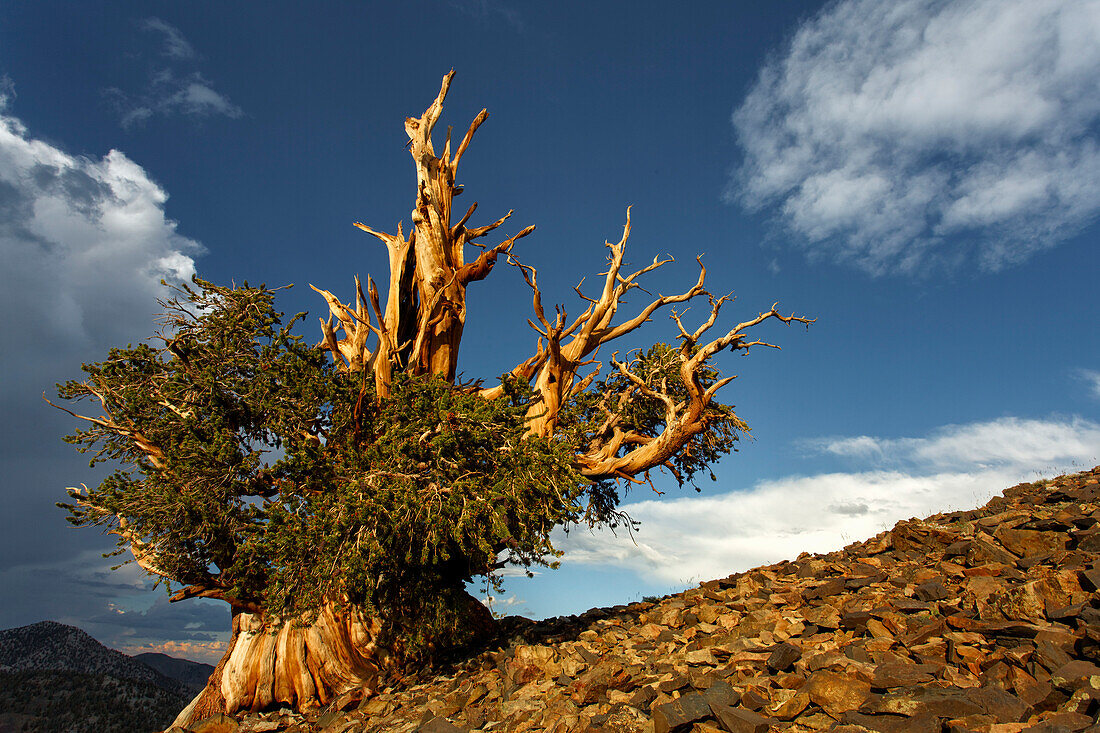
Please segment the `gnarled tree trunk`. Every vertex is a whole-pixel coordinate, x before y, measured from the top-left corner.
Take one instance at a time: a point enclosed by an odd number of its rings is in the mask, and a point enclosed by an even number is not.
[[[233,713],[244,710],[256,711],[278,705],[299,709],[311,709],[324,705],[350,689],[374,690],[387,671],[392,671],[396,660],[394,652],[377,644],[382,625],[379,619],[366,617],[354,609],[342,608],[326,602],[313,622],[305,625],[293,622],[265,621],[260,615],[234,609],[229,647],[203,690],[175,721],[175,725],[185,725],[219,713]]]
[[[217,665],[205,688],[177,718],[173,725],[183,726],[220,713],[232,714],[242,711],[257,711],[279,706],[300,710],[316,709],[329,703],[343,693],[358,689],[369,695],[402,671],[402,657],[400,649],[381,644],[383,621],[376,617],[369,617],[358,609],[328,602],[319,611],[315,620],[307,624],[265,620],[258,614],[234,608],[232,623],[232,635],[227,651]],[[481,634],[487,633],[494,624],[491,612],[473,597],[469,597],[469,616]]]

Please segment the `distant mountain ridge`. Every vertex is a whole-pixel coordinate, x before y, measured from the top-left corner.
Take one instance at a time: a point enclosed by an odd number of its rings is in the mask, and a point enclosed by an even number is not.
[[[0,631],[0,672],[59,671],[96,675],[102,674],[121,679],[151,683],[171,693],[186,696],[195,694],[206,682],[196,685],[194,669],[188,669],[186,681],[164,672],[144,661],[106,647],[81,629],[52,621],[44,621],[35,624]],[[208,665],[201,665],[161,655],[156,655],[182,664],[174,666],[157,661],[165,669],[183,669],[185,664],[208,667],[207,678],[214,669]]]
[[[51,731],[84,731],[129,733],[163,729],[203,686],[213,670],[212,666],[159,654],[141,654],[136,658],[106,647],[81,629],[52,621],[0,631],[0,733],[19,730]]]
[[[182,682],[190,687],[196,694],[204,688],[214,670],[212,665],[174,657],[160,653],[140,653],[132,657],[168,677]]]

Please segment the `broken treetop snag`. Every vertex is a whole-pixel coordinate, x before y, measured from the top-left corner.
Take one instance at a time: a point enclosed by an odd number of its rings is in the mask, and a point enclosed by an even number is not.
[[[621,272],[631,227],[629,207],[621,240],[608,243],[608,266],[598,298],[589,297],[575,288],[587,307],[572,321],[562,305],[550,321],[544,310],[535,268],[520,262],[512,250],[515,242],[535,230],[529,226],[465,263],[465,246],[499,228],[513,212],[483,227],[466,226],[478,205],[474,201],[455,225],[451,224],[453,199],[463,191],[456,181],[459,162],[488,113],[484,108],[473,120],[452,158],[450,127],[441,157],[436,155],[431,136],[454,76],[453,70],[444,76],[439,93],[421,117],[405,120],[410,152],[417,170],[417,197],[407,238],[400,223],[394,235],[377,231],[357,221],[354,225],[380,239],[389,249],[389,288],[384,311],[373,279],[368,276],[365,296],[357,277],[355,303],[344,304],[329,291],[315,288],[327,301],[331,315],[321,322],[324,345],[344,369],[372,371],[377,395],[386,396],[394,373],[435,374],[453,382],[456,374],[459,346],[466,317],[466,286],[489,275],[501,255],[520,271],[533,293],[534,321],[528,322],[538,334],[536,352],[512,369],[509,376],[531,383],[538,396],[528,414],[529,434],[548,437],[556,433],[563,406],[592,386],[601,368],[594,356],[600,347],[633,332],[663,308],[705,296],[711,305],[709,318],[690,332],[674,309],[669,314],[677,329],[678,348],[668,350],[666,370],[675,372],[674,384],[639,373],[639,358],[620,361],[615,351],[608,361],[625,388],[602,408],[608,422],[577,459],[584,475],[593,480],[631,479],[659,466],[676,470],[670,461],[703,431],[716,392],[733,378],[714,379],[709,361],[724,348],[746,352],[753,346],[779,347],[761,340],[749,340],[748,330],[770,319],[807,324],[812,320],[779,314],[777,305],[711,340],[705,340],[729,296],[715,297],[705,289],[706,268],[701,263],[697,282],[681,294],[657,297],[630,318],[615,318],[626,294],[639,286],[641,277],[674,260],[655,257],[651,264],[627,275]],[[630,404],[646,400],[659,404],[664,430],[627,430],[616,417]],[[735,431],[745,431],[748,427],[730,412],[727,421]],[[504,394],[501,386],[479,391],[488,400]],[[583,377],[577,373],[594,364],[595,368]],[[373,352],[367,347],[372,335],[375,339]]]

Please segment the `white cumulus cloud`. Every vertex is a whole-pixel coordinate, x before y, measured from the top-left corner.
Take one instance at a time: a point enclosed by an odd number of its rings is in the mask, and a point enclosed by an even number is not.
[[[177,225],[164,214],[167,195],[140,166],[116,149],[97,159],[73,155],[29,135],[21,121],[6,112],[6,98],[0,100],[0,306],[8,316],[0,321],[0,365],[5,376],[5,392],[14,399],[25,386],[37,401],[42,389],[58,376],[59,364],[102,357],[106,347],[149,335],[157,298],[165,294],[160,280],[186,281],[195,271],[192,256],[201,251],[200,244],[177,233]]]
[[[5,416],[0,455],[5,480],[0,483],[0,502],[10,510],[0,518],[0,583],[11,599],[0,612],[0,626],[20,625],[48,618],[81,625],[106,643],[118,646],[136,616],[112,614],[109,604],[148,596],[148,581],[135,565],[126,565],[119,573],[108,570],[115,561],[102,557],[106,542],[94,533],[72,540],[53,502],[65,499],[63,488],[79,482],[81,460],[60,439],[76,425],[41,401],[43,392],[52,393],[55,382],[79,376],[80,363],[102,360],[110,347],[135,343],[151,334],[158,298],[168,295],[159,281],[183,281],[195,272],[193,257],[202,250],[198,243],[180,234],[165,212],[167,194],[140,165],[116,149],[98,158],[72,154],[55,145],[35,138],[9,110],[10,85],[0,84],[0,312],[0,408]],[[161,609],[140,616],[161,626],[145,633],[153,641],[211,642],[225,626],[224,612],[200,632],[185,632],[178,619],[205,618],[205,607]]]
[[[525,30],[525,23],[520,12],[507,3],[496,0],[450,0],[450,6],[484,23],[492,19],[503,19],[514,31],[521,32]]]
[[[954,266],[969,260],[990,271],[1018,263],[1070,236],[1097,218],[1100,206],[1100,0],[897,0],[840,0],[801,26],[781,54],[767,63],[732,119],[746,158],[731,180],[727,195],[756,211],[773,205],[782,223],[801,239],[810,253],[854,264],[872,273],[924,273],[931,267]]]
[[[1005,419],[944,428],[927,437],[893,440],[868,437],[814,441],[818,449],[861,463],[855,470],[761,482],[747,490],[710,497],[692,497],[628,503],[621,507],[642,524],[633,539],[623,533],[577,531],[556,536],[555,545],[565,551],[564,563],[631,569],[644,577],[673,586],[702,581],[799,555],[802,551],[827,552],[870,537],[907,518],[980,506],[1009,486],[1037,478],[1036,468],[1050,476],[1073,466],[1088,467],[1100,461],[1100,424],[1078,418],[1041,420]]]
[[[1007,417],[991,421],[942,427],[926,438],[883,439],[866,436],[821,439],[805,442],[808,447],[822,452],[881,465],[903,466],[923,471],[968,469],[975,467],[1006,466],[1024,469],[1068,464],[1100,451],[1100,425],[1084,419],[1044,420]]]

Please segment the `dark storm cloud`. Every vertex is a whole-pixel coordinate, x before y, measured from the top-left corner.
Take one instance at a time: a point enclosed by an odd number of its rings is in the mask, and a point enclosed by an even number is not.
[[[5,590],[0,608],[0,629],[49,619],[84,626],[83,619],[98,619],[88,631],[107,642],[123,633],[122,625],[105,623],[117,607],[131,608],[149,604],[148,581],[131,567],[110,571],[120,560],[102,558],[115,544],[97,531],[72,529],[55,503],[66,500],[65,487],[102,480],[105,471],[90,471],[87,456],[80,456],[61,439],[78,425],[75,419],[49,406],[41,397],[54,394],[54,383],[79,376],[81,363],[102,359],[109,347],[148,336],[162,279],[187,279],[195,269],[190,255],[202,250],[198,244],[180,235],[163,210],[167,196],[138,165],[116,150],[97,160],[72,155],[30,136],[24,125],[6,110],[12,95],[0,94],[0,303],[0,310],[14,316],[0,320],[0,412],[5,416],[0,431],[0,586]],[[123,615],[142,620],[151,635],[159,623],[165,634],[176,625],[188,639],[209,644],[206,636],[229,625],[198,603],[168,610],[154,604],[143,616]]]

